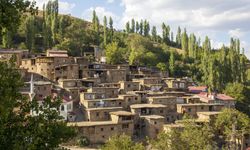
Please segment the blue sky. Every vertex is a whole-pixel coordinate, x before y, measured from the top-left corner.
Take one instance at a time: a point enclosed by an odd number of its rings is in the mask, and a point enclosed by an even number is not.
[[[241,46],[245,48],[246,55],[250,58],[250,36],[248,36],[250,33],[250,0],[177,0],[59,0],[59,9],[60,13],[69,14],[76,17],[82,18],[86,20],[91,20],[92,11],[95,9],[98,15],[100,20],[102,20],[103,16],[112,16],[114,22],[114,26],[119,29],[123,29],[125,23],[133,17],[137,20],[146,19],[150,21],[151,26],[155,25],[158,29],[159,35],[162,22],[170,25],[171,29],[175,35],[178,25],[182,28],[187,28],[188,33],[194,33],[203,39],[207,35],[209,36],[213,47],[218,48],[222,46],[222,44],[229,45],[230,37],[241,38]],[[38,6],[41,8],[43,3],[47,2],[49,0],[36,0]]]

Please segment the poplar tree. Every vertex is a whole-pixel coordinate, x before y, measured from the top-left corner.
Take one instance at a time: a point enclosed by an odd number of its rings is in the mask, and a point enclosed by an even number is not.
[[[34,18],[35,20],[34,16],[29,16],[31,17],[27,18],[26,23],[26,46],[28,49],[30,51],[35,49],[35,31]]]
[[[95,32],[96,28],[96,25],[95,27],[96,21],[96,16],[97,18],[96,13],[96,12],[97,11],[93,10],[92,15],[92,28]]]
[[[153,40],[155,43],[157,39],[157,33],[156,26],[153,26],[152,30],[152,34]]]
[[[203,43],[203,52],[201,65],[202,75],[202,80],[204,84],[208,86],[209,84],[208,79],[209,81],[209,59],[211,56],[210,57],[211,45],[210,40],[206,35],[205,41]]]
[[[143,20],[141,20],[140,23],[140,27],[139,34],[142,35],[143,35],[143,29],[144,31],[143,26]]]
[[[136,20],[132,19],[131,24],[131,33],[135,33],[135,21]]]
[[[189,43],[188,46],[188,50],[189,52],[188,53],[189,57],[194,58],[196,58],[196,38],[194,34],[192,33],[189,38],[188,43]]]
[[[188,37],[186,31],[186,30],[185,28],[183,34],[182,32],[182,37],[181,42],[182,50],[184,50],[184,53],[185,57],[188,56]]]
[[[181,29],[182,28],[178,27],[176,38],[176,42],[179,48],[180,46],[181,48]]]
[[[129,20],[126,24],[126,33],[129,34],[130,32],[130,25]]]
[[[143,28],[144,32],[144,36],[148,36],[149,35],[150,27],[149,22],[146,20],[144,20]]]
[[[110,36],[110,40],[112,43],[113,39],[113,31],[114,33],[113,24],[113,20],[111,16],[109,18],[109,22]]]
[[[51,7],[52,11],[51,18],[52,18],[51,23],[51,29],[52,35],[53,45],[57,44],[56,43],[56,35],[58,32],[58,0],[54,0],[52,3],[52,9]]]
[[[139,33],[140,27],[139,23],[140,22],[136,21],[136,33]]]
[[[174,53],[172,50],[170,53],[169,64],[169,68],[170,74],[173,78],[175,75],[175,58]]]
[[[103,21],[105,22],[103,23],[104,25],[103,29],[104,33],[103,37],[104,39],[104,45],[107,45],[107,19],[105,15]]]
[[[7,28],[3,28],[2,31],[2,44],[3,48],[10,48],[12,44],[12,35],[11,30],[10,32]]]
[[[172,31],[171,34],[171,42],[174,42],[174,35]]]

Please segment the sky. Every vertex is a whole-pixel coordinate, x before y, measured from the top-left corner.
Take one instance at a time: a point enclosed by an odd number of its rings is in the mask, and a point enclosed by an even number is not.
[[[207,34],[211,40],[212,46],[215,48],[220,48],[223,44],[228,45],[231,37],[238,38],[241,40],[241,47],[245,48],[245,53],[250,60],[250,35],[250,11],[250,0],[59,0],[59,12],[63,14],[67,14],[90,21],[92,17],[92,11],[95,10],[101,22],[102,22],[103,16],[112,17],[114,21],[114,27],[118,29],[125,29],[125,23],[133,18],[136,20],[147,19],[152,27],[153,25],[157,27],[159,36],[161,33],[160,29],[162,22],[169,25],[175,36],[178,26],[186,28],[188,33],[194,33],[204,39]],[[35,0],[39,8],[41,9],[43,4],[49,0]]]

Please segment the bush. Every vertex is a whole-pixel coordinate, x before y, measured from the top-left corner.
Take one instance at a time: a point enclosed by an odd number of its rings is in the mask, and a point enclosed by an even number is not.
[[[89,145],[90,143],[88,139],[86,137],[82,136],[78,139],[78,141],[77,142],[80,147],[84,147]]]

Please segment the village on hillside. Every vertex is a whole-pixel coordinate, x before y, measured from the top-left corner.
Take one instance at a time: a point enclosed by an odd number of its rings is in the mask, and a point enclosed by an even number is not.
[[[222,93],[209,93],[206,86],[195,83],[192,79],[187,77],[179,78],[170,77],[167,72],[163,72],[156,68],[152,68],[136,66],[126,64],[114,65],[110,65],[106,63],[106,59],[98,48],[92,47],[89,51],[85,53],[80,57],[73,57],[68,55],[67,51],[61,50],[47,50],[46,53],[33,54],[26,50],[4,49],[0,49],[0,60],[8,62],[14,56],[16,60],[16,64],[25,84],[20,92],[32,100],[38,101],[39,105],[43,105],[44,98],[49,97],[53,98],[57,97],[62,99],[62,103],[58,111],[67,123],[68,126],[76,127],[78,136],[84,136],[92,145],[105,143],[111,136],[124,134],[130,136],[133,140],[142,141],[147,138],[154,139],[161,132],[168,132],[174,129],[180,129],[184,128],[182,118],[186,116],[193,118],[198,125],[213,122],[216,117],[220,113],[223,108],[235,108],[235,99]],[[242,144],[246,147],[250,146],[250,137],[245,137],[244,144]],[[96,60],[91,61],[90,56]],[[31,115],[37,115],[35,111]]]

